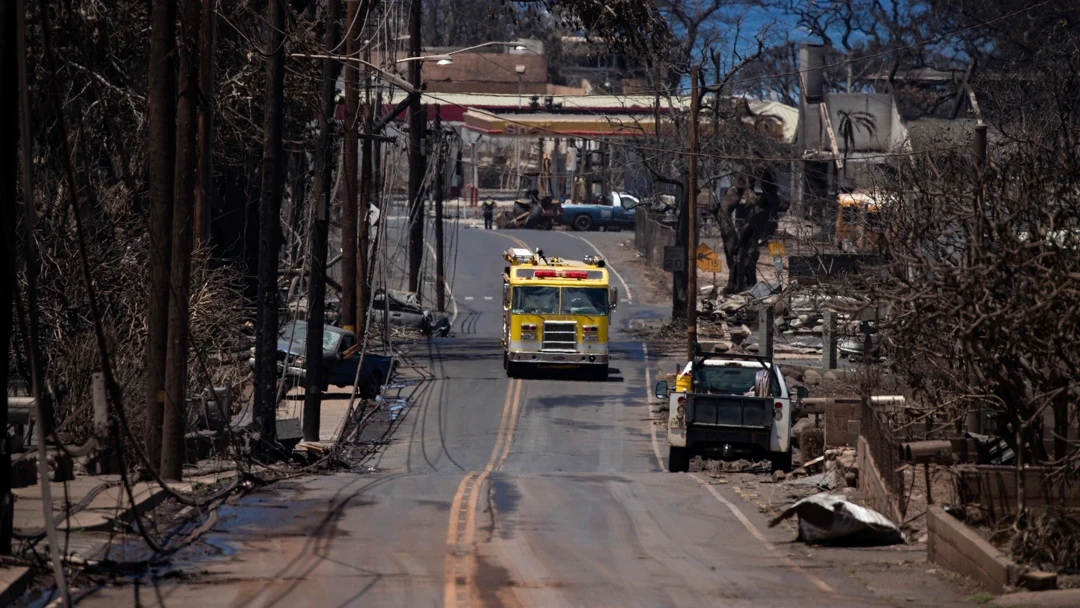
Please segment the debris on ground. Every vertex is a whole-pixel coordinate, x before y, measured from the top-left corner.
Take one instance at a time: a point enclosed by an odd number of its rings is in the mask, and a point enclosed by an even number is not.
[[[742,459],[731,461],[704,459],[697,457],[691,463],[691,470],[696,465],[698,471],[704,472],[715,476],[722,473],[769,473],[771,470],[771,464],[769,460],[752,461],[753,460]]]
[[[796,515],[799,517],[799,530],[797,540],[810,544],[821,544],[843,546],[876,546],[903,543],[905,539],[899,528],[884,516],[871,509],[857,505],[836,494],[820,493],[799,500],[770,521],[769,527],[774,527],[784,520]]]
[[[990,540],[1000,546],[1005,544],[1010,555],[1019,563],[1050,572],[1075,573],[1080,572],[1080,510],[1055,507],[1038,514],[1026,514],[1015,520],[1010,518],[1002,522],[1001,530]],[[1007,542],[1001,542],[1011,536]]]

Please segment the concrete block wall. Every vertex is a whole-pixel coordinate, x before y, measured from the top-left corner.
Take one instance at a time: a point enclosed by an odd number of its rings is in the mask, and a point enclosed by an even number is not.
[[[1007,587],[1016,586],[1020,580],[1021,569],[991,544],[961,522],[948,514],[939,506],[931,505],[927,511],[928,533],[928,558],[931,562],[973,579],[988,591],[999,594],[1004,593]]]

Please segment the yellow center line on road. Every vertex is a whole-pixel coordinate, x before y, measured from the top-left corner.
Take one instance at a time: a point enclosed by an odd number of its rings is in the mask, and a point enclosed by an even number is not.
[[[460,482],[452,502],[448,524],[447,543],[444,572],[444,606],[457,608],[471,605],[471,601],[475,596],[475,560],[474,547],[476,527],[476,510],[482,486],[491,472],[501,470],[508,457],[522,400],[522,380],[514,379],[509,382],[502,410],[502,414],[495,441],[488,462],[482,471],[468,473]]]

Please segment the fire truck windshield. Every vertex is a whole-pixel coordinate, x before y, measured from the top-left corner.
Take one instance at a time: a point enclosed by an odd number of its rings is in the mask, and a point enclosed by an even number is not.
[[[561,299],[562,303],[561,310],[562,314],[587,315],[607,315],[607,290],[599,287],[567,287],[562,289]]]
[[[511,310],[514,314],[546,314],[607,315],[608,297],[607,290],[601,287],[572,287],[523,286],[514,288]]]

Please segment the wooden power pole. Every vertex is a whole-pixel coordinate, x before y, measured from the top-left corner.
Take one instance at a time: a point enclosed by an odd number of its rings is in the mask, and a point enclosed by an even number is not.
[[[359,209],[358,216],[356,267],[356,324],[358,336],[363,336],[367,329],[366,314],[370,294],[369,271],[369,218],[372,200],[373,178],[373,139],[374,109],[372,104],[370,70],[364,67],[365,97],[363,111],[365,137],[362,142]],[[369,46],[365,50],[365,60],[370,59]]]
[[[341,297],[342,325],[345,330],[355,331],[357,314],[356,303],[356,284],[355,280],[357,260],[358,145],[359,97],[358,78],[360,65],[354,61],[346,61],[344,66],[345,78],[345,104],[343,138],[343,167],[344,197],[342,202],[341,229]],[[361,24],[357,18],[359,0],[345,0],[346,8],[345,33],[347,57],[354,58],[359,53]]]
[[[151,29],[148,89],[149,190],[150,296],[146,350],[145,396],[147,419],[145,445],[150,466],[160,467],[165,394],[165,370],[167,353],[168,305],[171,264],[175,143],[176,79],[174,50],[175,44],[176,2],[168,0],[153,0],[151,15]]]
[[[181,480],[184,456],[187,415],[186,401],[190,272],[193,241],[192,234],[197,157],[199,86],[199,38],[201,23],[202,0],[183,0],[180,41],[178,45],[179,69],[179,84],[176,121],[176,146],[174,188],[173,230],[168,315],[168,337],[165,381],[166,403],[163,419],[161,458],[161,474],[165,479]]]
[[[305,357],[307,370],[302,421],[304,441],[318,441],[321,422],[322,376],[324,372],[322,361],[322,338],[324,331],[325,301],[325,279],[328,243],[328,213],[331,196],[332,154],[332,132],[335,114],[335,84],[336,80],[334,60],[327,58],[323,60],[322,83],[322,106],[320,130],[315,154],[316,176],[313,202],[315,206],[311,231],[310,256],[310,278],[308,296],[308,322]],[[325,38],[327,54],[331,55],[339,43],[338,0],[330,0]]]
[[[285,14],[286,10],[285,0],[269,0],[268,5],[268,17],[266,102],[259,215],[259,240],[257,313],[256,330],[256,360],[253,414],[255,427],[260,436],[258,451],[265,452],[276,443],[277,363],[278,309],[280,299],[277,280],[281,234],[280,225],[282,160]]]
[[[4,259],[0,283],[5,286],[0,292],[0,344],[4,344],[5,364],[0,371],[0,381],[6,388],[12,353],[9,347],[13,331],[13,306],[16,292],[15,213],[17,203],[18,145],[20,140],[12,135],[19,132],[19,112],[18,53],[16,41],[21,34],[17,30],[17,13],[15,0],[0,0],[0,132],[13,134],[0,140],[0,231],[2,235]],[[0,555],[11,555],[14,498],[11,492],[11,447],[6,430],[8,419],[8,395],[6,389],[0,407],[0,429],[6,429],[0,436]],[[24,190],[29,190],[28,185],[23,183]]]
[[[441,116],[441,108],[439,104],[435,105],[433,152],[436,154],[436,167],[434,201],[435,211],[436,263],[436,280],[437,308],[438,312],[445,312],[445,282],[444,259],[444,233],[443,200],[444,180],[443,176],[445,151],[442,147]]]
[[[686,273],[687,271],[687,324],[688,358],[693,358],[697,342],[696,314],[697,298],[697,249],[698,245],[697,210],[697,169],[698,143],[697,139],[699,102],[698,91],[698,66],[691,68],[691,98],[687,194],[686,211],[688,227]]]
[[[420,295],[420,269],[423,256],[424,208],[421,192],[424,171],[423,141],[426,119],[422,112],[420,95],[412,97],[409,107],[409,117],[408,150],[409,154],[408,211],[409,234],[408,239],[408,289]],[[422,4],[421,0],[411,0],[409,32],[410,42],[409,57],[414,58],[421,56],[421,16]],[[409,84],[418,92],[421,88],[421,60],[415,59],[409,62]]]
[[[216,28],[216,0],[202,0],[202,17],[200,27],[199,58],[199,87],[201,95],[198,118],[198,173],[195,200],[193,227],[194,247],[198,249],[208,243],[211,218],[211,206],[213,195],[214,76],[215,66],[214,56]]]

